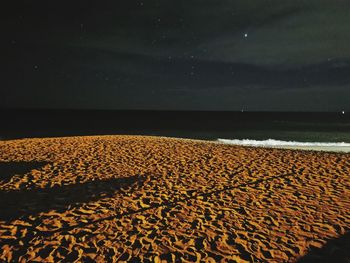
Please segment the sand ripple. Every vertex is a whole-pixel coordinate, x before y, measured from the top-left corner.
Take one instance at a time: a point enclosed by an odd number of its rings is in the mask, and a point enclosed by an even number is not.
[[[56,262],[60,260],[89,262],[100,261],[110,262],[139,260],[192,262],[202,260],[210,262],[245,261],[293,262],[299,259],[318,261],[320,256],[340,260],[349,257],[350,203],[350,155],[286,150],[249,148],[196,141],[135,136],[96,136],[84,137],[14,140],[0,142],[0,261],[37,261]]]

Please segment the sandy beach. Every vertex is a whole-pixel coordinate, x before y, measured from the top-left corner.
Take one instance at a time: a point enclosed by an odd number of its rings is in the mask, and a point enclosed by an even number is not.
[[[27,139],[0,141],[0,262],[22,262],[35,261],[56,262],[60,260],[71,262],[116,262],[137,260],[194,262],[198,261],[215,262],[318,262],[330,260],[334,262],[349,262],[350,258],[350,154],[246,147],[192,140],[138,136],[88,136],[74,137]]]

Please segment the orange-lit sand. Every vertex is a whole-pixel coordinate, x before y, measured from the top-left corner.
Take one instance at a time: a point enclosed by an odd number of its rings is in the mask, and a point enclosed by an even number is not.
[[[62,259],[69,262],[79,261],[90,262],[116,261],[137,259],[194,261],[204,260],[208,262],[234,260],[281,262],[298,260],[308,253],[310,259],[319,260],[318,256],[340,259],[349,255],[350,205],[350,154],[336,154],[316,152],[270,149],[248,148],[196,141],[150,137],[124,136],[98,136],[43,139],[26,139],[0,142],[0,261],[39,261],[56,262]],[[325,249],[317,249],[325,245]]]

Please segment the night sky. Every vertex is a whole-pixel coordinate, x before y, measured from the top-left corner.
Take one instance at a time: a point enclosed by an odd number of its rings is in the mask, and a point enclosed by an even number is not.
[[[2,82],[0,90],[0,107],[21,108],[105,109],[191,110],[300,111],[350,111],[350,0],[219,0],[152,0],[138,1],[128,0],[124,1],[41,1],[18,1],[2,15],[1,30],[2,54]]]

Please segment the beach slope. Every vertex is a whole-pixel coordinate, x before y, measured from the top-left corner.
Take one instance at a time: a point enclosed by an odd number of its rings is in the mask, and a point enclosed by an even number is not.
[[[243,261],[293,262],[298,260],[307,262],[331,259],[335,262],[349,260],[350,200],[350,154],[331,153],[233,146],[218,143],[179,139],[137,136],[90,136],[0,141],[0,261],[37,261],[56,262],[60,260],[90,262],[143,260],[162,261]]]

